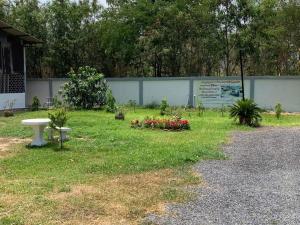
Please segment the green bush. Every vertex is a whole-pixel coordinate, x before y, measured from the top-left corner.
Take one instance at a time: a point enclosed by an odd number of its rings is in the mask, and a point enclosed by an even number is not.
[[[7,100],[4,107],[3,113],[4,117],[10,117],[14,116],[14,110],[13,110],[16,100],[17,99],[12,99],[14,100]]]
[[[64,126],[66,123],[68,118],[67,117],[67,113],[65,109],[64,108],[60,108],[48,113],[48,116],[50,120],[49,126],[53,129],[55,130],[59,130],[60,138],[60,148],[64,147],[63,146],[62,133],[60,128],[64,127]]]
[[[106,111],[109,112],[113,113],[116,112],[117,108],[116,103],[116,101],[113,95],[111,90],[108,90],[106,96],[106,100],[107,102],[106,107]]]
[[[128,102],[128,106],[133,108],[133,111],[136,112],[136,106],[137,104],[135,100],[129,100]]]
[[[52,102],[52,107],[55,108],[61,108],[63,106],[63,102],[60,100],[59,100],[57,96],[54,96]]]
[[[145,105],[144,107],[148,109],[156,109],[160,106],[159,105],[157,102],[153,101],[150,103]]]
[[[262,110],[261,110],[253,100],[249,99],[244,99],[246,100],[238,100],[234,105],[230,107],[230,117],[233,118],[235,119],[233,120],[238,120],[241,125],[255,126],[259,126],[259,122],[260,122],[262,118],[260,114]]]
[[[205,110],[205,108],[202,102],[198,99],[197,100],[196,107],[197,113],[199,117],[202,116]]]
[[[106,104],[106,95],[108,87],[103,74],[99,73],[92,67],[87,66],[85,67],[80,67],[77,72],[71,70],[68,74],[69,80],[64,86],[62,91],[62,95],[66,103],[76,108],[89,109],[94,108],[92,107],[102,106]]]
[[[120,107],[118,107],[115,114],[115,119],[118,120],[125,120],[125,112],[124,108]]]
[[[167,108],[169,107],[168,103],[167,98],[165,98],[161,101],[160,108],[160,115],[165,115],[166,113]]]
[[[275,105],[275,114],[277,119],[280,119],[281,115],[282,111],[283,113],[282,105],[279,103]]]
[[[37,96],[34,96],[32,101],[31,110],[34,111],[38,111],[40,106],[40,102]]]

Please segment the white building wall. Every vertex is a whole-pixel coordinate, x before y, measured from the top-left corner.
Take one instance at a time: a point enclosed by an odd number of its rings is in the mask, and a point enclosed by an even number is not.
[[[300,79],[256,79],[255,82],[255,86],[254,99],[259,106],[268,109],[274,109],[274,106],[278,103],[282,104],[284,110],[292,112],[300,112]]]
[[[126,104],[130,100],[134,100],[138,103],[140,103],[139,96],[143,97],[143,104],[145,105],[154,101],[158,103],[166,96],[170,105],[187,105],[189,98],[190,78],[165,78],[161,79],[157,78],[138,78],[136,79],[132,78],[116,79],[108,79],[108,83],[116,99],[119,104]],[[296,112],[300,112],[300,77],[279,77],[248,77],[245,81],[245,97],[250,98],[251,87],[252,89],[252,96],[259,106],[268,109],[274,108],[277,103],[281,103],[286,111]],[[32,98],[36,95],[42,103],[46,101],[47,97],[50,97],[49,84],[49,80],[27,80],[27,102],[31,104]],[[66,81],[66,79],[52,79],[52,92],[53,96],[57,95],[60,88]],[[193,91],[192,96],[197,94],[197,88],[199,88],[199,78],[193,78]],[[140,82],[144,83],[141,88]],[[212,81],[215,79],[220,79],[218,78],[213,78]],[[20,106],[25,104],[17,104]]]
[[[39,98],[41,105],[42,105],[47,102],[47,98],[49,98],[49,81],[47,80],[29,80],[31,81],[27,81],[26,90],[26,94],[27,102],[28,106],[32,104],[32,100],[34,96],[37,96]]]
[[[143,101],[144,105],[149,104],[153,102],[155,102],[159,104],[163,98],[167,98],[169,104],[172,105],[184,106],[188,104],[189,96],[189,80],[160,80],[158,81],[144,81],[143,84]]]
[[[52,93],[53,97],[57,97],[60,100],[62,100],[62,97],[60,93],[58,93],[62,90],[63,86],[67,80],[65,79],[54,79],[56,80],[52,80]]]
[[[108,84],[112,91],[113,95],[118,103],[121,104],[127,104],[129,100],[133,100],[136,101],[137,105],[139,102],[139,82],[137,81],[108,81]]]
[[[14,103],[13,108],[18,109],[25,108],[25,93],[8,93],[6,94],[0,94],[0,110],[6,109],[5,108],[6,106],[8,101],[13,101]]]

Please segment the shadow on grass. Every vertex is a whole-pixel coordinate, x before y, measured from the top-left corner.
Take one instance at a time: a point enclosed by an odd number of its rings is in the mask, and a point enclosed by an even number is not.
[[[25,147],[27,148],[25,149],[32,150],[39,150],[52,149],[52,150],[57,152],[62,151],[70,151],[72,150],[68,147],[64,145],[63,145],[61,149],[60,144],[58,141],[52,141],[46,144],[47,145],[39,146],[31,146],[31,144],[27,144]]]

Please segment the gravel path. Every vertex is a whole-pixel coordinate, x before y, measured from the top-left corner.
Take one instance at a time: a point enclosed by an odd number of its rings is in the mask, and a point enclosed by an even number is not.
[[[193,201],[185,204],[171,205],[167,207],[167,215],[160,217],[151,214],[146,221],[151,221],[150,224],[173,225],[267,225],[300,225],[300,128],[260,128],[253,132],[240,132],[233,135],[232,143],[224,147],[224,150],[229,159],[220,161],[215,160],[201,162],[195,166],[196,171],[202,175],[207,184],[203,187],[197,188],[196,192],[197,196]]]

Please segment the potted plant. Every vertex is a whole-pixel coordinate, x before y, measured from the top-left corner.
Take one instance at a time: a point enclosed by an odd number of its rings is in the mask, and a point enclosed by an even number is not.
[[[118,108],[115,114],[115,119],[118,120],[125,120],[125,113],[123,109],[122,108]]]
[[[4,108],[4,112],[3,113],[4,117],[10,117],[14,116],[13,108],[16,100],[15,99],[11,101],[9,100],[7,100]]]

